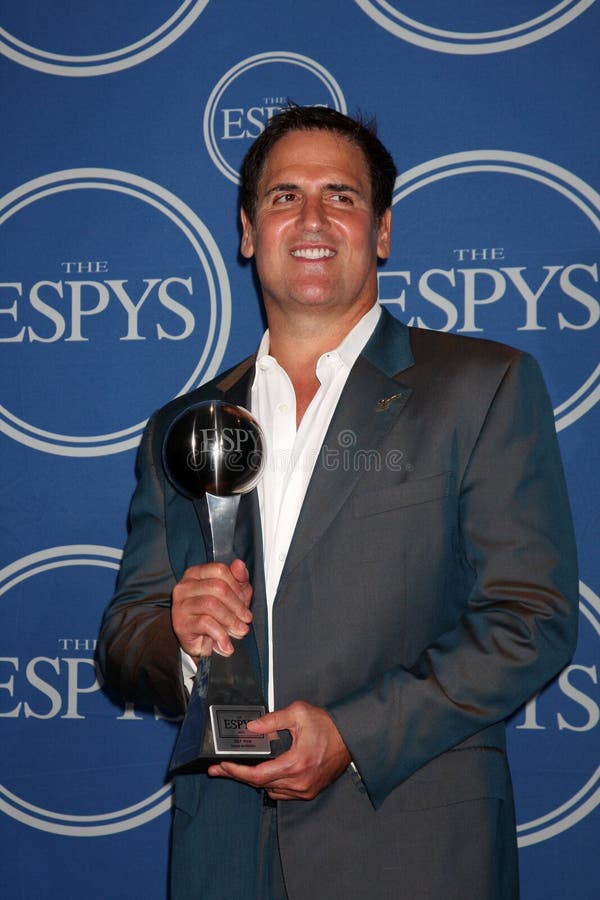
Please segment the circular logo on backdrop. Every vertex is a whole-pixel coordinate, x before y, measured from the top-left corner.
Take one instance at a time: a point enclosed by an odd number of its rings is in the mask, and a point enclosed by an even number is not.
[[[600,635],[600,599],[588,586],[580,582],[580,629],[578,646],[574,659],[550,685],[528,703],[512,720],[508,733],[519,825],[517,829],[519,846],[524,847],[547,840],[571,828],[594,811],[600,804],[600,767],[599,763],[600,711],[599,673],[597,664]],[[538,762],[544,760],[543,768]]]
[[[223,175],[235,184],[239,183],[239,169],[243,158],[251,143],[262,131],[270,118],[286,106],[289,101],[304,105],[319,105],[331,107],[346,114],[346,104],[341,88],[333,76],[318,62],[300,54],[286,51],[271,51],[252,56],[241,61],[226,72],[212,90],[205,109],[203,123],[204,139],[211,158]]]
[[[95,837],[133,829],[154,819],[171,807],[171,785],[163,785],[165,764],[172,750],[175,727],[159,714],[142,713],[129,704],[117,708],[102,693],[94,662],[95,643],[106,599],[112,592],[121,552],[112,548],[92,545],[55,547],[25,556],[0,571],[0,618],[4,643],[0,660],[0,728],[2,732],[3,773],[0,788],[0,811],[29,827],[56,834],[83,837]],[[136,771],[135,785],[131,777],[132,764]],[[43,766],[39,763],[43,747]]]
[[[212,235],[196,214],[176,196],[155,183],[130,173],[107,169],[73,169],[49,174],[23,184],[0,200],[0,240],[3,250],[0,266],[0,343],[4,365],[0,407],[0,430],[12,438],[35,449],[64,456],[103,456],[136,447],[149,410],[215,376],[228,341],[231,315],[230,289],[225,264]]]
[[[0,52],[15,62],[44,73],[70,77],[82,77],[109,74],[137,65],[156,55],[175,41],[193,24],[206,7],[208,0],[185,0],[179,3],[174,0],[166,0],[161,4],[160,13],[151,11],[143,0],[128,0],[127,9],[115,0],[106,0],[101,4],[86,4],[85,14],[74,16],[71,2],[55,0],[45,13],[41,7],[37,9],[34,17],[24,15],[21,4],[7,5],[2,12],[2,26],[0,30]],[[113,23],[108,29],[107,39],[107,23]]]
[[[381,27],[397,37],[426,49],[453,54],[483,54],[510,51],[542,39],[566,26],[593,4],[596,0],[564,0],[558,3],[537,2],[534,15],[527,19],[522,11],[515,13],[516,4],[477,4],[456,2],[445,4],[406,0],[355,0],[358,6]],[[412,6],[419,20],[410,15]]]
[[[401,235],[391,257],[379,273],[379,299],[410,325],[496,339],[531,352],[542,365],[555,407],[556,428],[560,431],[578,420],[600,400],[600,362],[597,343],[600,326],[600,280],[599,263],[600,195],[588,184],[565,169],[543,159],[510,151],[478,150],[452,154],[423,163],[398,176],[394,194],[394,231]]]

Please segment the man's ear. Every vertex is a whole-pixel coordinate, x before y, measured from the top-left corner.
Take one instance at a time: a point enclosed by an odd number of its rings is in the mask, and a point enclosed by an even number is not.
[[[392,215],[391,208],[388,208],[384,213],[381,218],[378,225],[377,244],[377,256],[381,259],[386,259],[390,256],[391,250],[391,237]]]
[[[250,259],[254,254],[253,228],[250,220],[245,210],[241,208],[240,215],[242,227],[242,234],[240,248],[241,253],[246,259]]]

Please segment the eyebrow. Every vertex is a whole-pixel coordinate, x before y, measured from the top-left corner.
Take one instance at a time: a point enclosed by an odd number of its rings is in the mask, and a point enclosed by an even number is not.
[[[362,196],[361,191],[356,187],[352,185],[344,183],[328,183],[322,187],[322,192],[330,191],[334,191],[354,194],[358,196]],[[274,185],[266,191],[264,196],[267,197],[272,194],[282,191],[293,191],[299,189],[299,185],[291,182],[286,182],[282,183],[278,183]]]

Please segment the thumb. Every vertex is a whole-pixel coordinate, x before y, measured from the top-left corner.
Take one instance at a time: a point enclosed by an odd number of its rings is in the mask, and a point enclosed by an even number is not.
[[[267,713],[259,718],[249,721],[247,725],[248,729],[258,734],[263,734],[289,728],[289,723],[288,719],[280,709],[278,711]]]
[[[249,572],[243,560],[239,559],[235,559],[230,565],[230,570],[235,579],[241,584],[249,583]]]

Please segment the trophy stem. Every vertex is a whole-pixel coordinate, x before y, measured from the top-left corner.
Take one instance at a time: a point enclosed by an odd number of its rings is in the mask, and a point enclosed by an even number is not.
[[[236,521],[241,495],[221,496],[205,493],[203,496],[193,501],[199,521],[206,548],[208,560],[229,563],[234,559],[233,546],[233,539]]]

